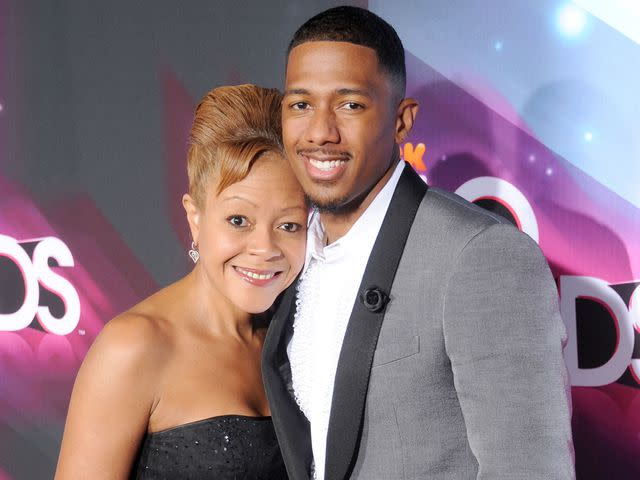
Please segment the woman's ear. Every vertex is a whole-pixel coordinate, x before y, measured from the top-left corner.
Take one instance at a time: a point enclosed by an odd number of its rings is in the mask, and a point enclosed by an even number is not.
[[[182,198],[182,203],[185,210],[191,233],[192,238],[195,244],[198,245],[199,233],[199,224],[201,213],[195,201],[192,196],[188,194],[184,194]]]
[[[395,142],[398,144],[403,143],[410,132],[414,124],[419,108],[418,102],[412,98],[405,98],[400,103],[397,110],[395,136]]]

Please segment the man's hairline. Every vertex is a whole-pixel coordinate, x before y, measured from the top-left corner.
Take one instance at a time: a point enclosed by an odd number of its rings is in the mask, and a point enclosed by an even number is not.
[[[344,43],[366,48],[367,48],[373,51],[376,57],[377,65],[377,70],[381,73],[385,75],[390,82],[393,91],[397,91],[397,95],[393,95],[397,98],[398,103],[406,97],[406,72],[405,75],[405,80],[404,85],[398,87],[397,83],[394,79],[395,75],[384,69],[378,53],[375,48],[365,45],[345,40],[319,39],[307,39],[291,47],[291,42],[287,50],[285,62],[285,83],[288,67],[288,62],[292,51],[296,48],[307,43],[317,42],[321,42]],[[405,64],[405,72],[406,70],[406,62]],[[286,91],[284,87],[282,91]]]

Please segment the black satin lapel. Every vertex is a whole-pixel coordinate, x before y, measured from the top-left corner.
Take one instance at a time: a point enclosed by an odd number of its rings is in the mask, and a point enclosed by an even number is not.
[[[341,351],[335,380],[327,443],[325,478],[335,480],[348,478],[356,461],[372,362],[387,303],[389,294],[415,215],[427,189],[425,184],[410,166],[406,164],[390,204],[367,265],[346,331]]]
[[[263,346],[262,357],[263,363],[272,363],[280,355],[279,348],[281,344],[286,341],[286,331],[295,313],[295,302],[297,279],[283,294],[273,315],[270,321],[266,337]],[[286,351],[286,344],[284,346]]]
[[[308,479],[312,454],[309,422],[300,410],[290,391],[291,371],[286,350],[289,333],[295,313],[296,281],[285,293],[270,323],[263,347],[262,358],[262,371],[265,388],[270,407],[275,430],[288,473],[289,477],[293,479]]]

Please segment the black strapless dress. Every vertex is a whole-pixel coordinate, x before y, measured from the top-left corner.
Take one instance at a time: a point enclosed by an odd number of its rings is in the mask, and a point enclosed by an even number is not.
[[[277,441],[271,417],[254,417],[235,415],[225,415],[197,421],[146,435],[129,479],[142,480],[214,479],[219,480],[284,480],[288,479]]]

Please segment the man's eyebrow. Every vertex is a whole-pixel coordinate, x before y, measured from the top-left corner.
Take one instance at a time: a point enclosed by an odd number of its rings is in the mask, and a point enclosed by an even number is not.
[[[370,99],[372,95],[367,91],[362,89],[350,88],[341,88],[334,91],[334,93],[341,96],[352,95],[358,95],[366,97]],[[309,90],[302,88],[286,89],[283,95],[310,95]]]
[[[285,90],[284,95],[308,95],[309,91],[305,89],[299,88],[295,89],[289,89]]]
[[[368,91],[360,89],[344,88],[342,88],[342,89],[335,90],[338,95],[358,95],[363,96],[371,99],[371,95]]]

